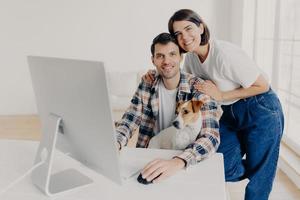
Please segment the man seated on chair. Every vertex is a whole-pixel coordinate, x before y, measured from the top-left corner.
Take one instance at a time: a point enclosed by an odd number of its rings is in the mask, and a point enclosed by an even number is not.
[[[195,164],[215,153],[220,143],[218,118],[219,114],[219,109],[216,102],[208,96],[198,91],[194,88],[195,84],[204,81],[192,75],[185,73],[180,70],[180,63],[182,60],[182,53],[175,39],[169,33],[162,33],[154,38],[151,46],[152,60],[157,72],[153,82],[149,83],[142,80],[137,89],[132,99],[129,107],[120,121],[116,123],[117,140],[120,149],[125,146],[131,137],[134,130],[139,128],[139,134],[136,147],[147,148],[150,140],[153,137],[162,130],[170,126],[175,117],[175,109],[178,102],[193,100],[201,101],[203,104],[201,108],[202,118],[202,128],[195,141],[190,144],[179,154],[170,160],[156,159],[145,166],[141,173],[144,179],[148,181],[158,182],[167,178],[183,168],[187,168],[191,165]]]

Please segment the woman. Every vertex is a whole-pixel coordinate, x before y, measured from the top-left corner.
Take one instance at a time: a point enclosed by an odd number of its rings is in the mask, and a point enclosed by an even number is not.
[[[170,19],[168,25],[169,31],[177,40],[183,51],[187,52],[184,65],[184,70],[206,80],[203,84],[199,85],[197,89],[219,101],[222,106],[223,114],[220,120],[220,125],[221,143],[217,151],[224,154],[224,164],[226,181],[238,181],[248,177],[249,181],[246,188],[245,199],[249,200],[256,199],[262,200],[267,199],[271,191],[273,182],[275,176],[279,152],[280,141],[283,131],[284,119],[280,102],[257,66],[241,49],[227,42],[210,39],[210,34],[208,28],[201,18],[193,10],[183,9],[174,13]],[[143,79],[150,81],[151,73]],[[241,158],[245,155],[245,161]]]

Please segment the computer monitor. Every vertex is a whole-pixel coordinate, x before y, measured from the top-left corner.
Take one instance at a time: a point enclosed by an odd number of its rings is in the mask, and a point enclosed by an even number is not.
[[[43,164],[32,173],[32,180],[35,185],[49,196],[69,190],[79,186],[91,183],[92,180],[79,172],[73,169],[66,170],[52,175],[51,171],[53,163],[53,155],[56,148],[66,153],[90,168],[102,174],[113,181],[120,184],[121,180],[119,160],[119,153],[117,149],[114,127],[110,106],[107,85],[105,68],[102,62],[67,59],[46,57],[28,56],[28,62],[39,115],[42,125],[42,136],[35,160],[35,164],[43,162]]]

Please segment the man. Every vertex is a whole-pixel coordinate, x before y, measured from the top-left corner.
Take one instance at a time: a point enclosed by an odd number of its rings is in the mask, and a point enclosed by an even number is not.
[[[158,73],[155,77],[154,83],[149,84],[142,80],[131,101],[130,106],[116,126],[117,136],[117,140],[119,145],[119,149],[126,145],[134,130],[139,127],[139,135],[136,147],[147,148],[150,139],[164,129],[170,126],[175,117],[175,113],[176,103],[180,101],[196,100],[200,100],[204,103],[201,109],[203,121],[201,131],[194,142],[187,146],[185,150],[180,154],[169,160],[157,159],[146,165],[142,171],[142,177],[148,181],[158,182],[174,174],[181,169],[186,168],[208,157],[216,151],[220,143],[218,118],[219,114],[217,103],[208,96],[197,91],[194,87],[196,83],[202,82],[202,80],[189,74],[180,71],[180,63],[182,60],[182,54],[176,41],[169,33],[162,33],[155,37],[151,46],[152,61],[155,66]]]

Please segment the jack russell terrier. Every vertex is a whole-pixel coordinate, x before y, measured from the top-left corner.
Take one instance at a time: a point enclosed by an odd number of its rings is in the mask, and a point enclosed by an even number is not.
[[[200,109],[204,102],[198,101],[194,101],[190,100],[185,102],[178,102],[176,108],[176,117],[171,126],[163,130],[151,139],[149,143],[148,148],[164,149],[169,149],[182,150],[186,148],[190,144],[194,142],[199,134],[202,126],[202,117]]]

